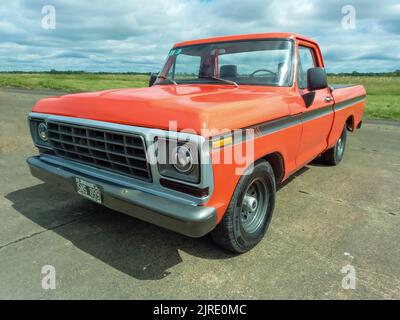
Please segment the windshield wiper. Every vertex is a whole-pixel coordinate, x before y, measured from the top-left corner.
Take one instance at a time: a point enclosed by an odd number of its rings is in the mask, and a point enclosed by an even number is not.
[[[213,79],[214,80],[223,82],[234,85],[237,87],[239,87],[238,83],[237,82],[225,79],[212,76],[204,76],[199,78],[209,79]]]
[[[163,81],[169,81],[173,83],[174,85],[178,85],[178,83],[172,79],[167,77],[167,76],[160,75],[157,77],[163,79]]]

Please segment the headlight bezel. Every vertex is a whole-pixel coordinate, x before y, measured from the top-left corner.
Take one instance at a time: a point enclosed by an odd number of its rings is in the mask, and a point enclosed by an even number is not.
[[[39,122],[37,126],[37,133],[39,138],[43,143],[47,143],[48,141],[48,131],[47,124],[44,122]]]
[[[35,118],[30,118],[29,120],[29,124],[32,138],[35,145],[36,146],[42,148],[46,148],[50,149],[51,147],[48,138],[47,122],[43,119]],[[43,123],[46,127],[47,135],[47,139],[46,141],[41,138],[39,134],[39,125]]]
[[[173,138],[157,137],[157,165],[159,173],[161,176],[179,181],[195,184],[200,183],[201,173],[201,167],[199,162],[200,156],[199,146],[195,142],[188,140],[178,140]],[[173,154],[183,148],[190,152],[190,156],[192,165],[187,171],[180,171],[174,162],[175,155]]]

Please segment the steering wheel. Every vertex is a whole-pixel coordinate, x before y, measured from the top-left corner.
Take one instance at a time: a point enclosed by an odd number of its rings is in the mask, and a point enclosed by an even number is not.
[[[254,77],[256,73],[261,72],[266,72],[274,75],[275,77],[277,74],[277,73],[267,69],[258,69],[256,70],[250,74],[250,77]]]

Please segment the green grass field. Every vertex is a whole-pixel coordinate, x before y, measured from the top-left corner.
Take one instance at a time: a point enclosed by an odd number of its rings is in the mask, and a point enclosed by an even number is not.
[[[12,87],[32,89],[52,89],[69,92],[75,92],[92,91],[119,88],[146,87],[148,82],[148,76],[144,75],[114,74],[90,74],[86,73],[68,74],[35,73],[31,74],[26,74],[0,73],[0,87]],[[400,120],[400,77],[356,76],[331,76],[329,79],[331,84],[360,84],[364,85],[368,93],[367,98],[366,117],[372,119],[393,119]]]
[[[64,74],[60,73],[56,74],[46,73],[37,73],[27,74],[21,73],[0,73],[0,87],[12,87],[34,89],[52,89],[69,92],[77,92],[94,91],[118,88],[139,87],[143,87],[147,86],[149,77],[145,75],[113,74],[96,74],[84,73]]]

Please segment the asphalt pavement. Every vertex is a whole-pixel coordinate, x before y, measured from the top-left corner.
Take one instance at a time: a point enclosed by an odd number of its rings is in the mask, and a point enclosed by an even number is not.
[[[400,299],[400,126],[395,122],[378,121],[364,124],[362,129],[349,136],[345,157],[338,167],[330,167],[314,162],[297,173],[278,191],[276,207],[270,228],[264,240],[254,250],[242,255],[235,255],[219,250],[208,237],[192,239],[157,227],[102,207],[76,195],[67,194],[30,176],[25,160],[29,156],[37,153],[32,145],[28,131],[26,117],[35,101],[56,92],[9,89],[0,89],[0,220],[0,299],[94,299],[98,298],[157,299],[284,299]],[[55,289],[43,289],[43,279],[48,274],[44,266],[52,266],[55,273]],[[355,271],[354,289],[346,289],[346,274]]]

